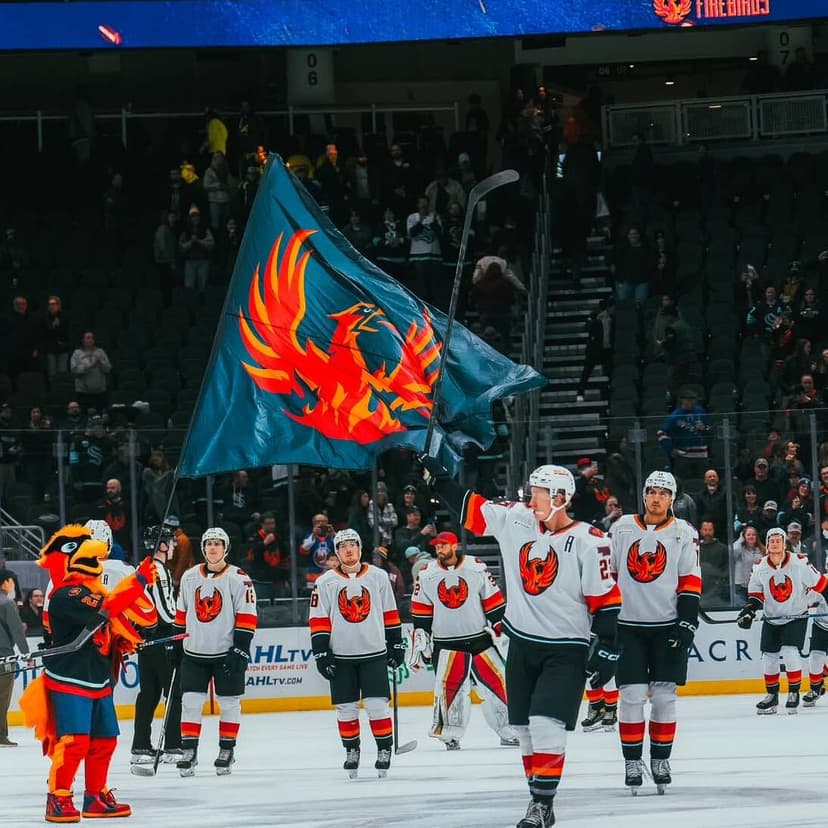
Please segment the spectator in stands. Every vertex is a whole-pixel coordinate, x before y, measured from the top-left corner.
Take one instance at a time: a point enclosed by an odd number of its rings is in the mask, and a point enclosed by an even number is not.
[[[402,561],[407,558],[407,550],[412,547],[428,551],[430,539],[437,534],[435,526],[431,523],[423,521],[423,513],[419,506],[413,505],[406,510],[405,517],[406,522],[405,526],[399,527],[394,531],[394,539],[393,552],[395,560]]]
[[[223,226],[228,214],[231,195],[230,177],[229,170],[224,153],[217,151],[212,154],[210,163],[204,174],[202,181],[202,186],[206,194],[209,207],[211,228],[216,234]]]
[[[216,258],[218,271],[222,284],[229,283],[233,272],[240,248],[242,239],[242,233],[235,218],[229,216],[220,232],[218,240]]]
[[[357,209],[351,208],[348,222],[340,231],[342,234],[356,250],[366,256],[369,254],[373,239],[373,235],[369,225],[363,222],[363,217]]]
[[[796,311],[795,322],[797,332],[799,337],[810,341],[816,349],[826,340],[825,329],[826,322],[822,305],[813,287],[806,287]]]
[[[809,478],[803,477],[798,480],[796,491],[789,494],[777,516],[778,525],[784,528],[789,527],[792,522],[798,524],[801,533],[810,534],[814,524],[814,500],[811,482]]]
[[[760,536],[766,536],[768,530],[778,526],[777,513],[778,515],[778,505],[776,501],[772,500],[767,500],[763,505],[760,519],[757,525],[757,529],[760,533]]]
[[[740,537],[734,544],[732,549],[734,565],[734,581],[737,605],[742,605],[747,599],[747,589],[753,567],[761,561],[765,554],[765,548],[760,539],[760,531],[753,525],[748,523],[743,526]]]
[[[708,451],[706,436],[710,430],[712,421],[704,406],[698,403],[695,391],[691,388],[684,388],[679,393],[679,404],[661,423],[657,435],[659,444],[672,467],[681,467],[679,474],[685,473],[688,468],[691,472],[698,462],[707,459]]]
[[[604,505],[604,515],[592,522],[594,526],[605,532],[609,532],[614,523],[623,515],[623,510],[618,498],[613,495],[609,495]]]
[[[261,179],[261,174],[257,165],[253,163],[247,165],[240,185],[237,189],[232,201],[230,211],[232,216],[244,227],[248,221]]]
[[[114,478],[106,481],[104,499],[97,504],[95,517],[106,521],[112,531],[113,537],[125,549],[127,556],[127,561],[131,562],[132,556],[131,522],[128,502],[124,499],[120,480]]]
[[[461,184],[455,179],[449,177],[448,172],[444,164],[440,163],[435,172],[435,178],[425,187],[425,195],[428,199],[428,213],[439,215],[442,219],[447,215],[449,206],[453,202],[457,202],[463,210],[466,203],[466,195]]]
[[[78,401],[72,400],[67,405],[65,418],[59,423],[59,428],[65,432],[65,440],[70,441],[76,434],[83,433],[86,423],[86,419]]]
[[[368,512],[371,500],[370,493],[364,489],[358,489],[354,494],[347,522],[348,527],[359,533],[362,543],[362,550],[363,560],[370,561],[369,551],[373,548],[373,531],[368,518]]]
[[[69,447],[77,453],[78,462],[73,474],[76,482],[93,483],[102,483],[104,479],[103,470],[111,461],[115,444],[107,432],[104,420],[101,415],[95,414],[88,418],[86,429],[83,434],[75,438],[74,445]]]
[[[578,475],[575,481],[575,492],[571,502],[571,510],[575,520],[591,523],[604,514],[604,505],[609,495],[608,489],[600,487],[604,480],[599,474],[597,462],[587,457],[582,457],[577,462]]]
[[[784,305],[778,300],[776,287],[771,284],[766,287],[761,301],[751,307],[747,315],[747,333],[753,335],[762,337],[770,341],[777,326],[777,321],[786,309]]]
[[[655,232],[654,241],[655,270],[651,292],[668,293],[676,289],[676,268],[675,253],[668,241],[664,231],[660,229]]]
[[[389,206],[384,209],[382,220],[375,230],[372,240],[373,257],[377,264],[384,272],[400,281],[406,281],[407,274],[408,242],[404,229],[393,208]]]
[[[457,179],[463,188],[464,192],[467,197],[472,188],[477,184],[478,180],[470,154],[467,152],[462,152],[458,155],[457,164]]]
[[[178,281],[177,257],[178,247],[175,229],[178,222],[177,214],[171,209],[161,211],[159,224],[155,231],[153,239],[153,258],[165,306],[170,306],[173,289]]]
[[[44,600],[44,591],[40,588],[33,588],[28,590],[25,596],[23,605],[19,609],[19,615],[27,636],[37,636],[43,634],[43,620],[42,620]]]
[[[306,573],[306,586],[311,589],[315,580],[326,570],[328,557],[336,552],[333,545],[334,531],[328,521],[328,516],[323,513],[317,513],[312,520],[312,530],[303,540],[299,549],[299,554],[308,559]]]
[[[803,374],[791,397],[787,402],[786,408],[789,412],[790,422],[790,429],[795,435],[798,442],[803,448],[803,452],[806,457],[810,455],[811,445],[811,412],[815,413],[816,419],[817,437],[824,432],[824,403],[822,397],[816,388],[813,376],[809,374]]]
[[[121,442],[116,445],[115,450],[115,459],[103,468],[103,478],[107,480],[115,478],[123,482],[122,486],[125,499],[129,499],[130,487],[129,488],[130,469],[129,444],[125,442]],[[143,465],[136,456],[134,462],[136,469],[136,479],[141,481],[143,473]]]
[[[39,350],[45,357],[45,367],[48,378],[60,373],[67,373],[69,369],[70,342],[69,321],[62,307],[62,301],[59,296],[53,295],[48,298],[47,309],[40,322],[40,329]]]
[[[668,327],[673,325],[679,319],[684,319],[676,306],[675,297],[670,293],[663,293],[661,297],[661,304],[654,317],[652,333],[653,354],[658,360],[666,359],[666,353],[664,346]],[[668,309],[675,309],[675,313]]]
[[[437,292],[432,301],[441,310],[448,312],[456,268],[459,260],[464,226],[464,208],[459,202],[451,201],[444,214],[443,231],[441,243],[441,276],[437,284]],[[457,311],[458,316],[462,319],[465,303],[465,293],[469,286],[475,245],[475,230],[471,227],[461,269],[461,286]]]
[[[264,122],[256,113],[249,100],[241,100],[240,105],[240,110],[232,140],[233,149],[237,163],[240,178],[252,161],[255,166],[256,149],[259,145],[265,143],[266,128]]]
[[[226,157],[227,149],[228,131],[226,125],[218,112],[209,106],[205,112],[205,126],[206,136],[200,152],[212,158],[215,153],[220,152]]]
[[[594,145],[588,135],[572,135],[568,140],[566,153],[562,165],[561,195],[562,199],[561,230],[564,252],[574,279],[579,279],[585,255],[587,237],[593,225],[598,191],[600,187],[601,173],[600,163]],[[621,275],[626,278],[630,275],[627,271],[627,265],[635,271],[635,251],[628,257],[625,250],[614,267],[620,264]],[[649,270],[644,281],[649,281],[650,275]],[[643,294],[641,301],[647,297]]]
[[[427,494],[428,489],[423,493],[418,492],[417,486],[412,483],[407,483],[403,488],[401,497],[398,502],[398,508],[404,515],[409,508],[417,505],[421,510],[423,524],[435,521],[430,509]]]
[[[129,204],[127,195],[124,189],[124,182],[123,175],[119,172],[114,172],[111,177],[110,185],[103,196],[103,222],[106,238],[110,248],[109,253],[113,260],[119,260],[123,253],[129,221]]]
[[[410,244],[409,250],[410,274],[410,290],[424,300],[430,303],[438,281],[441,277],[441,246],[442,224],[441,217],[429,209],[429,198],[424,195],[417,198],[417,211],[407,216],[406,231]]]
[[[316,173],[316,179],[321,187],[323,198],[329,206],[332,221],[337,225],[344,221],[348,214],[348,196],[346,188],[344,174],[339,161],[339,151],[336,144],[331,143],[326,145],[324,157],[317,166]]]
[[[75,378],[74,386],[81,408],[89,409],[93,408],[100,413],[106,406],[108,377],[112,369],[109,358],[104,350],[96,345],[95,335],[91,330],[83,333],[81,346],[73,351],[70,361],[70,369]]]
[[[236,470],[230,477],[219,489],[217,493],[218,498],[223,501],[222,512],[224,519],[243,524],[260,518],[260,508],[259,499],[254,487],[250,484],[250,477],[247,470]]]
[[[506,259],[499,256],[485,256],[477,261],[472,278],[470,301],[480,314],[480,322],[483,327],[494,327],[503,342],[508,342],[511,335],[511,313],[517,292],[526,296],[526,288],[510,268]]]
[[[281,597],[288,593],[287,586],[290,579],[289,558],[283,551],[277,532],[276,515],[270,511],[262,515],[261,521],[248,540],[248,547],[245,562],[241,564],[249,573],[253,580],[266,585],[265,593],[258,597],[268,598],[275,594]]]
[[[742,501],[736,510],[734,516],[734,534],[739,535],[742,531],[744,526],[750,523],[755,526],[761,521],[762,511],[762,505],[758,500],[757,491],[754,486],[749,484],[744,487],[742,491]]]
[[[393,562],[388,559],[389,549],[384,546],[380,546],[373,549],[372,564],[386,571],[390,580],[398,608],[405,597],[405,582],[401,570]]]
[[[400,144],[395,143],[390,146],[390,158],[383,167],[381,193],[382,202],[400,216],[408,214],[413,204],[416,191],[416,176],[411,164],[405,159],[403,150]]]
[[[820,392],[824,393],[828,387],[828,348],[823,348],[820,352],[819,358],[817,361],[815,370],[812,375],[814,379],[815,386]]]
[[[215,245],[215,240],[209,227],[205,227],[202,222],[201,213],[196,205],[189,207],[187,226],[179,238],[179,251],[184,261],[184,288],[196,288],[203,292],[207,285],[209,277],[209,260]]]
[[[709,521],[714,524],[714,532],[717,537],[726,537],[727,515],[726,493],[721,487],[718,473],[713,469],[708,469],[704,474],[704,487],[696,500],[698,509],[699,518],[702,522]]]
[[[669,306],[663,309],[667,324],[662,345],[666,361],[669,366],[669,377],[670,389],[674,393],[685,383],[701,381],[700,355],[704,349],[701,338],[701,332],[690,324],[683,318],[678,318],[678,309],[674,306]]]
[[[468,107],[465,119],[465,130],[473,139],[469,150],[475,172],[479,176],[485,174],[488,143],[488,136],[490,129],[490,119],[482,104],[482,98],[478,93],[473,93],[468,96]]]
[[[25,461],[24,471],[26,480],[33,485],[35,498],[41,499],[44,492],[55,475],[54,452],[53,448],[54,438],[52,431],[53,425],[51,420],[38,405],[30,410],[28,425],[20,437]]]
[[[778,68],[771,64],[768,59],[768,51],[759,49],[756,56],[756,60],[751,62],[748,70],[741,84],[741,90],[751,95],[770,93],[778,90],[781,84],[781,76]]]
[[[2,350],[5,356],[3,369],[14,381],[21,372],[37,371],[39,353],[38,346],[39,335],[37,321],[29,311],[29,301],[24,295],[15,295],[12,301],[12,311],[10,316],[5,322]]]
[[[168,509],[174,513],[180,512],[177,497],[173,492],[175,485],[175,474],[169,463],[165,453],[162,447],[153,447],[150,452],[148,467],[143,470],[142,479],[142,512],[144,524],[161,524]]]
[[[675,517],[688,521],[694,527],[698,527],[698,514],[696,505],[694,500],[688,493],[683,490],[683,484],[680,478],[676,477],[677,487],[677,493],[673,503],[673,513]]]
[[[429,551],[424,551],[416,547],[409,547],[406,551],[406,560],[410,573],[411,581],[408,587],[412,589],[421,571],[429,565],[434,559]]]
[[[815,513],[815,521],[825,529],[828,522],[828,466],[822,466],[820,469],[820,480],[817,498],[818,498],[817,509]]]
[[[795,352],[785,359],[780,385],[786,393],[791,393],[800,381],[803,374],[808,374],[812,376],[817,364],[812,352],[812,342],[808,339],[801,338],[797,340]]]
[[[196,172],[193,164],[186,160],[180,164],[180,174],[182,182],[182,198],[184,206],[183,214],[178,217],[185,221],[190,211],[194,205],[202,214],[209,213],[209,208],[206,196],[200,179]]]
[[[702,596],[702,606],[711,607],[726,604],[729,598],[729,556],[727,546],[718,539],[713,521],[702,519],[699,528],[700,545],[699,552],[703,589]]]
[[[813,62],[809,58],[806,48],[800,46],[795,49],[793,62],[789,63],[785,72],[783,80],[783,86],[786,91],[806,91],[814,88],[814,80],[815,74]]]
[[[7,227],[4,232],[4,236],[0,246],[0,275],[5,276],[12,288],[17,288],[20,283],[20,277],[29,266],[30,258],[28,252],[18,239],[16,228],[12,227]]]
[[[793,315],[790,310],[786,307],[774,323],[770,338],[771,346],[769,358],[770,366],[768,379],[772,386],[784,383],[784,370],[786,361],[793,355],[796,349],[796,339],[797,335],[794,324]]]
[[[379,530],[380,545],[390,549],[393,542],[393,532],[398,524],[398,516],[389,498],[386,484],[380,481],[376,487],[376,501],[371,501],[368,510],[368,520],[371,527],[377,522]]]
[[[601,365],[603,370],[608,373],[611,368],[612,326],[612,314],[607,302],[602,299],[596,308],[591,311],[586,323],[587,338],[584,364],[577,390],[576,401],[583,401],[588,381],[593,370],[597,365]]]
[[[615,247],[610,268],[614,278],[616,297],[620,302],[634,298],[638,305],[642,305],[649,295],[649,285],[654,273],[654,259],[651,248],[642,237],[640,229],[636,224],[628,229],[625,239]]]
[[[785,526],[787,539],[792,554],[799,555],[805,555],[810,558],[807,547],[802,541],[803,529],[802,525],[797,520],[792,520]]]
[[[764,456],[756,458],[754,462],[754,472],[753,477],[746,482],[746,486],[751,486],[757,492],[758,502],[764,504],[768,501],[774,501],[775,505],[782,499],[783,493],[777,480],[770,476],[768,460]]]

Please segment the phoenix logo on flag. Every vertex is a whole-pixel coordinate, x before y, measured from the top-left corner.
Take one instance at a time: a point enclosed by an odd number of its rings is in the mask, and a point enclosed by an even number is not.
[[[422,421],[428,420],[432,406],[432,391],[438,372],[440,348],[428,310],[424,308],[420,319],[411,322],[404,336],[379,307],[371,302],[359,301],[345,308],[328,311],[327,315],[336,325],[328,342],[301,330],[309,307],[304,283],[312,252],[302,247],[314,230],[297,230],[282,249],[284,234],[278,235],[262,274],[257,266],[249,288],[248,309],[240,309],[239,331],[251,362],[241,362],[259,389],[274,394],[306,399],[301,415],[282,409],[290,419],[331,438],[366,444],[407,429],[405,417],[411,411]],[[388,365],[386,354],[398,352],[394,364]],[[377,366],[371,368],[368,357],[376,357]]]

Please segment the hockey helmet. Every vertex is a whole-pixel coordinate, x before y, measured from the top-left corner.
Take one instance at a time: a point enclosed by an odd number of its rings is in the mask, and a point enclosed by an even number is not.
[[[337,550],[340,544],[347,541],[355,542],[361,550],[362,548],[362,541],[358,531],[347,528],[337,531],[334,537],[334,549]]]
[[[104,520],[96,519],[89,519],[84,525],[90,532],[92,539],[106,543],[107,551],[111,551],[113,540],[112,532],[110,527]]]
[[[658,470],[654,470],[648,476],[645,481],[643,488],[643,496],[645,499],[649,488],[660,488],[667,489],[671,494],[671,502],[675,499],[677,492],[677,484],[674,475],[668,471]]]
[[[766,536],[766,546],[772,537],[776,536],[780,536],[783,540],[783,541],[787,541],[787,537],[786,533],[784,529],[780,527],[773,527],[767,531]]]
[[[571,472],[563,466],[553,465],[542,465],[534,470],[529,477],[529,486],[548,489],[552,496],[559,492],[563,492],[565,500],[562,506],[568,506],[575,492],[575,481]]]
[[[220,527],[210,527],[202,534],[200,546],[203,555],[204,553],[205,545],[208,540],[221,540],[224,544],[226,555],[229,551],[230,547],[230,540],[228,535],[224,529]]]
[[[173,532],[166,526],[153,525],[145,528],[143,534],[143,543],[146,553],[152,555],[160,548],[161,544],[167,545],[167,553],[171,552],[175,544],[175,540]]]

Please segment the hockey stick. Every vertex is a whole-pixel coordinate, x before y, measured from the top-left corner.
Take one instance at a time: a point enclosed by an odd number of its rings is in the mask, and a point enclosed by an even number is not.
[[[8,656],[0,657],[0,666],[8,664],[16,664],[20,661],[30,661],[71,653],[79,649],[108,621],[108,616],[100,615],[98,623],[94,626],[84,628],[72,641],[60,646],[38,650],[25,654],[16,654]]]
[[[190,633],[179,633],[176,634],[156,639],[152,639],[141,643],[136,646],[136,651],[141,651],[150,647],[182,640],[188,637]]]
[[[417,740],[413,740],[400,745],[399,740],[398,705],[398,692],[397,673],[396,668],[392,668],[392,701],[393,723],[393,730],[394,752],[398,755],[412,751],[417,748],[418,744]]]
[[[774,621],[778,620],[785,621],[813,618],[824,618],[828,617],[828,613],[815,613],[811,614],[786,615],[780,616],[763,616],[763,620]],[[716,624],[737,623],[738,617],[729,618],[715,619],[711,617],[703,610],[699,609],[699,616],[708,624]]]
[[[163,751],[165,742],[166,733],[166,729],[172,704],[172,695],[177,675],[178,667],[173,668],[165,704],[165,711],[162,723],[160,735],[152,766],[146,765],[130,764],[130,772],[134,775],[145,777],[151,777],[156,775]]]
[[[461,285],[463,268],[470,230],[477,204],[492,191],[501,186],[518,181],[519,175],[516,170],[509,169],[493,174],[474,186],[469,194],[466,207],[466,213],[454,278],[444,337],[442,345],[437,377],[433,386],[432,405],[424,443],[424,454],[431,454],[431,444],[447,360],[451,335],[454,323]]]

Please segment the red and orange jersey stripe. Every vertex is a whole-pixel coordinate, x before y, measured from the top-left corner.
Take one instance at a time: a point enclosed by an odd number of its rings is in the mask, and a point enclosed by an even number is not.
[[[702,585],[701,578],[693,573],[679,576],[676,589],[676,594],[687,594],[700,595],[702,590]]]
[[[463,518],[463,523],[465,528],[477,535],[484,535],[486,532],[486,521],[481,509],[488,501],[480,495],[474,492],[470,492],[466,501]]]
[[[828,578],[825,574],[821,574],[820,578],[818,582],[812,589],[813,591],[823,593],[828,587]]]
[[[332,624],[329,617],[311,617],[309,620],[311,634],[313,635],[319,633],[330,633],[332,629]]]
[[[184,610],[180,609],[176,609],[174,624],[179,627],[186,628],[186,614]]]
[[[401,620],[397,609],[383,611],[383,619],[385,628],[401,627]]]
[[[486,614],[505,605],[505,599],[501,592],[499,591],[482,600],[482,607],[485,615]]]
[[[620,589],[615,582],[610,590],[600,595],[585,595],[584,597],[589,613],[594,614],[603,609],[620,608],[622,603],[622,598]]]
[[[748,599],[752,598],[757,600],[763,604],[764,604],[764,593],[761,591],[755,592],[748,593]]]
[[[238,629],[251,631],[255,631],[257,627],[257,616],[253,614],[243,613],[237,613],[235,620],[235,628]]]
[[[433,618],[433,605],[416,601],[412,599],[410,607],[412,617],[413,616],[423,618]]]

